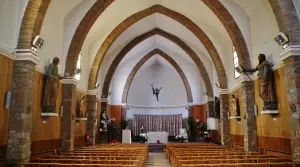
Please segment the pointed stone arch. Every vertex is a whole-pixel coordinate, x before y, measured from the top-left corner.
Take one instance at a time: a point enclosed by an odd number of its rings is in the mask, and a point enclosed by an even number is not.
[[[180,67],[168,54],[161,50],[156,48],[157,49],[154,49],[145,55],[134,67],[130,73],[125,84],[122,95],[122,103],[126,103],[127,102],[127,98],[130,87],[131,84],[136,74],[143,65],[146,62],[153,56],[157,54],[162,57],[172,65],[178,73],[182,80],[186,90],[187,95],[187,99],[188,103],[193,103],[193,98],[191,88],[187,78],[185,74]]]
[[[52,0],[29,0],[24,15],[22,19],[22,23],[20,29],[18,42],[17,47],[19,49],[30,49],[32,44],[32,42],[36,35],[39,35],[40,33],[44,18],[46,14],[49,5],[51,1]]]
[[[208,73],[204,65],[198,55],[183,41],[179,38],[174,35],[157,28],[156,28],[137,37],[131,41],[121,50],[113,61],[108,70],[108,72],[105,77],[104,82],[102,89],[102,97],[108,97],[109,87],[115,71],[121,61],[126,55],[132,49],[145,40],[155,35],[159,35],[173,42],[189,55],[196,65],[203,79],[205,86],[206,86],[207,94],[209,97],[213,97],[213,92],[212,85],[210,81]],[[93,87],[94,83],[90,83],[88,87]],[[97,76],[93,76],[95,81],[97,80]],[[90,77],[93,77],[91,74],[90,74]]]
[[[280,31],[283,32],[288,35],[289,39],[289,44],[292,45],[300,45],[300,18],[298,18],[298,13],[297,15],[296,9],[292,0],[269,0],[270,6],[271,4],[272,9],[277,21],[278,26]]]
[[[221,88],[226,89],[228,88],[227,82],[227,78],[225,70],[222,62],[217,50],[211,41],[202,29],[197,26],[194,22],[185,16],[175,11],[169,9],[160,5],[155,5],[151,7],[136,13],[132,15],[126,19],[121,23],[109,34],[100,47],[94,59],[90,72],[89,85],[88,87],[90,88],[94,87],[96,81],[95,79],[98,75],[99,70],[104,57],[112,44],[123,32],[135,23],[141,20],[146,17],[151,15],[155,13],[159,13],[168,17],[176,21],[184,26],[192,32],[203,44],[206,49],[211,57],[217,72],[218,78]]]

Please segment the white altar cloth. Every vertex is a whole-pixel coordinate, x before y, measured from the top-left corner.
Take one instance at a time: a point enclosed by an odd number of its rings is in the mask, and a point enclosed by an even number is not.
[[[148,137],[148,142],[146,143],[157,143],[157,139],[158,141],[159,139],[160,143],[168,143],[168,133],[166,132],[149,132],[147,133]]]

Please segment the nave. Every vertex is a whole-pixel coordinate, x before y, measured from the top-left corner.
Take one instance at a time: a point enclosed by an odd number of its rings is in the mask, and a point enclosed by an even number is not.
[[[56,154],[31,159],[31,162],[27,163],[20,163],[20,165],[24,165],[24,167],[47,167],[70,166],[79,167],[88,166],[123,167],[143,167],[147,166],[152,167],[166,167],[170,166],[175,167],[205,167],[203,166],[228,167],[236,166],[243,167],[293,167],[300,166],[300,162],[292,162],[286,159],[276,157],[260,152],[246,152],[240,148],[228,147],[210,143],[171,143],[164,145],[164,153],[148,153],[148,144],[103,144],[87,147],[82,147],[72,152],[64,153],[56,152]]]

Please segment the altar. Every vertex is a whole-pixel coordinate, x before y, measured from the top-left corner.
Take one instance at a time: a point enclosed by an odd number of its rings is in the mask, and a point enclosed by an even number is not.
[[[168,133],[166,132],[147,132],[148,140],[147,144],[148,143],[157,143],[157,139],[158,141],[159,139],[160,143],[168,143]]]

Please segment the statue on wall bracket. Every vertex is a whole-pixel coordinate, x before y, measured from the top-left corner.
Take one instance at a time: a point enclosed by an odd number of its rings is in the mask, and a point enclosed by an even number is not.
[[[153,95],[155,95],[157,99],[157,101],[159,101],[158,96],[160,92],[160,91],[162,88],[161,86],[158,90],[158,88],[154,88],[152,83],[151,85],[153,93]]]
[[[57,65],[58,65],[60,60],[59,59],[58,57],[54,57],[52,62],[47,69],[46,76],[44,91],[44,95],[42,105],[44,114],[45,113],[55,113],[56,111],[56,104],[58,89],[59,84],[59,80],[63,78],[58,74],[58,69]]]
[[[85,97],[87,96],[83,95],[82,95],[80,99],[78,99],[77,104],[77,110],[76,108],[77,112],[77,118],[86,118],[86,114],[85,107],[86,99]]]
[[[231,102],[232,112],[232,116],[240,116],[240,115],[239,100],[238,99],[233,93],[232,95]]]
[[[241,66],[242,72],[253,72],[258,71],[258,75],[259,89],[259,95],[264,102],[264,104],[263,111],[272,110],[277,110],[277,103],[274,85],[274,74],[272,69],[269,63],[266,59],[266,56],[263,54],[259,54],[258,58],[259,62],[259,64],[253,69],[245,69],[242,67]]]
[[[216,119],[220,119],[220,98],[216,96],[215,95],[214,104],[214,118]]]

